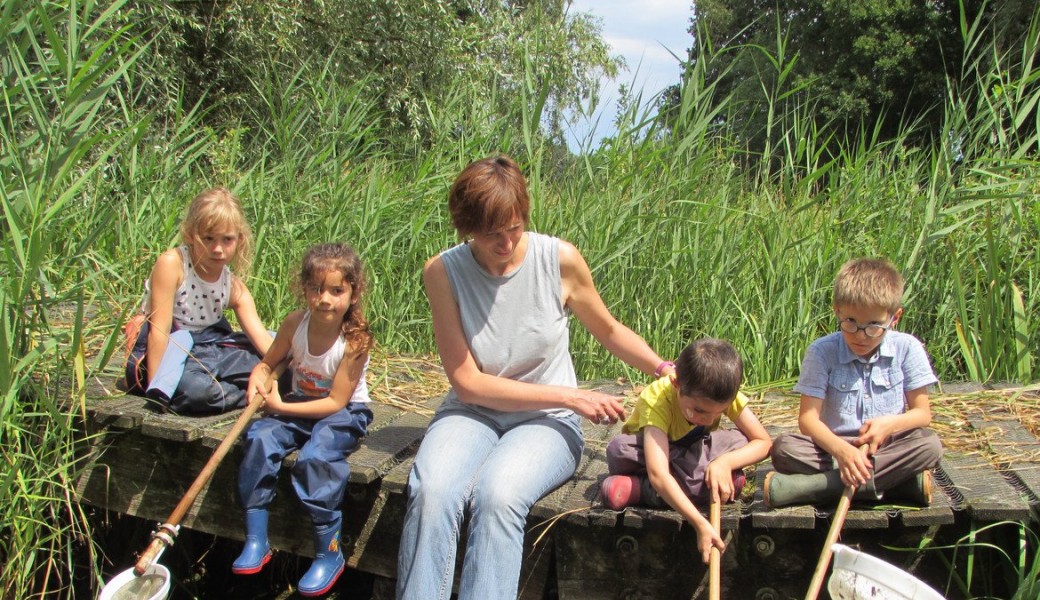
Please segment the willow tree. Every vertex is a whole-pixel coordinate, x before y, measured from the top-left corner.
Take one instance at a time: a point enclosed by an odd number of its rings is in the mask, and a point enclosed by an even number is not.
[[[600,34],[599,23],[589,14],[569,12],[569,0],[304,0],[270,3],[246,0],[183,2],[165,1],[135,4],[128,19],[150,30],[152,68],[142,71],[149,88],[146,99],[157,104],[202,103],[220,108],[212,118],[222,120],[235,119],[251,101],[257,78],[269,77],[270,71],[307,74],[308,69],[332,69],[337,79],[348,86],[362,80],[370,97],[376,98],[399,131],[419,140],[430,133],[430,107],[463,96],[471,102],[486,104],[487,112],[504,116],[514,114],[519,90],[532,83],[547,94],[547,131],[557,130],[564,111],[594,94],[602,75],[615,76],[621,60],[611,56]]]

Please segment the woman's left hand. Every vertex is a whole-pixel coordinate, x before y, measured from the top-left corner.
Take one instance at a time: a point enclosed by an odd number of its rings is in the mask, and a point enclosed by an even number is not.
[[[569,408],[580,415],[595,423],[606,425],[615,423],[626,418],[626,413],[623,403],[624,397],[615,396],[592,390],[575,389],[576,395],[569,404]]]

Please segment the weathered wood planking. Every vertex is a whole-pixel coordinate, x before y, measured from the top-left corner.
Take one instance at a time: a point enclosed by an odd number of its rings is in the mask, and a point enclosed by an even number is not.
[[[93,461],[77,483],[77,492],[82,500],[104,508],[158,522],[165,521],[241,411],[206,417],[181,417],[157,412],[142,398],[127,396],[114,399],[93,399],[88,405],[88,421],[104,435],[96,438]],[[343,540],[344,548],[351,549],[365,530],[378,496],[378,488],[369,486],[414,452],[429,420],[430,406],[419,407],[425,415],[375,404],[372,432],[349,461],[352,469],[344,505],[345,522]],[[237,470],[241,457],[240,444],[234,445],[182,521],[182,526],[233,539],[242,539],[242,518],[236,495]],[[290,485],[287,468],[281,469],[275,502],[271,506],[270,540],[275,549],[312,556],[309,520]],[[382,574],[393,576],[393,568],[382,570]],[[294,462],[294,456],[285,460],[286,468]]]
[[[939,468],[946,477],[941,483],[949,482],[959,499],[954,506],[967,510],[971,517],[978,522],[1023,521],[1030,519],[1030,508],[1028,503],[999,472],[995,471],[983,457],[951,451],[946,451]]]
[[[688,598],[704,589],[706,569],[697,556],[695,532],[675,511],[631,508],[618,512],[604,508],[597,493],[607,472],[604,449],[621,425],[602,426],[582,421],[586,445],[575,476],[534,505],[528,523],[522,593],[524,600],[540,598],[553,568],[558,598],[588,599],[625,597]],[[238,411],[211,417],[178,417],[158,412],[143,399],[114,392],[112,383],[97,379],[88,391],[87,421],[94,453],[76,488],[83,502],[158,522],[168,516],[237,417]],[[948,452],[936,474],[932,506],[921,509],[897,506],[853,506],[846,520],[844,537],[880,540],[894,535],[916,537],[954,523],[955,512],[966,511],[976,521],[1027,520],[1037,499],[1036,439],[1016,421],[991,422],[981,415],[971,423],[977,429],[1000,427],[998,437],[1031,449],[1008,463],[1002,475],[981,457]],[[344,547],[350,567],[393,580],[411,462],[439,398],[412,409],[373,403],[374,421],[360,449],[349,457],[352,469],[345,503]],[[767,510],[762,501],[761,484],[771,467],[768,460],[755,467],[756,490],[749,502],[725,506],[722,526],[730,547],[723,556],[723,591],[757,589],[768,598],[802,594],[835,507],[799,506]],[[242,539],[242,522],[234,491],[241,451],[236,444],[184,520],[183,526],[232,539]],[[283,468],[271,517],[271,542],[278,550],[311,556],[310,524]],[[613,383],[592,386],[608,393],[631,396],[631,388]]]
[[[1040,510],[1040,468],[1037,463],[1040,462],[1040,442],[1015,418],[1005,410],[974,411],[969,414],[969,421],[973,428],[984,436],[987,444],[994,453],[1007,463],[1004,466],[1013,486],[1030,505],[1035,512]]]

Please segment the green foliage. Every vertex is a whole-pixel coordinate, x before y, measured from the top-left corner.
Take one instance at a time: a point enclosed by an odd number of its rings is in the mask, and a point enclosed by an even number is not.
[[[435,135],[429,104],[439,105],[464,92],[468,102],[485,105],[484,110],[505,118],[516,113],[515,100],[525,82],[525,61],[529,59],[537,66],[538,84],[547,91],[552,108],[545,116],[558,136],[565,111],[596,92],[601,74],[615,75],[619,64],[599,35],[598,23],[586,14],[568,14],[564,0],[502,2],[486,0],[326,0],[271,3],[234,0],[227,2],[162,2],[135,4],[121,15],[152,39],[147,66],[137,84],[143,102],[170,109],[181,92],[189,105],[201,102],[216,109],[212,123],[230,122],[249,114],[258,97],[250,81],[295,76],[310,80],[321,79],[345,88],[363,84],[366,94],[387,117],[382,133],[429,143]],[[264,124],[246,120],[248,127]]]
[[[946,597],[958,597],[984,599],[1003,598],[1010,600],[1024,600],[1040,597],[1040,539],[1035,530],[1026,523],[1000,521],[979,527],[973,526],[967,534],[949,544],[923,546],[919,549],[902,549],[912,552],[925,551],[938,556],[948,569],[946,584],[940,589]]]
[[[110,19],[121,3],[100,7],[90,1],[65,3],[7,2],[0,14],[0,39],[5,40],[0,69],[4,81],[0,127],[0,171],[4,183],[0,193],[2,253],[0,263],[0,435],[5,450],[0,472],[0,596],[23,599],[35,594],[71,597],[71,554],[77,550],[71,541],[84,530],[86,519],[71,497],[77,468],[75,428],[85,375],[83,344],[83,301],[87,285],[97,271],[93,243],[110,221],[110,214],[99,214],[73,231],[57,227],[64,214],[81,211],[121,149],[136,142],[139,129],[120,115],[115,87],[136,61],[135,40]],[[51,381],[65,380],[63,397]]]
[[[697,2],[691,28],[695,40],[688,55],[691,64],[710,59],[709,80],[717,80],[722,93],[735,97],[726,120],[756,151],[765,148],[772,133],[771,109],[790,110],[776,103],[780,94],[793,96],[788,103],[812,105],[817,127],[844,135],[855,132],[860,123],[878,123],[884,139],[899,136],[910,122],[925,121],[918,134],[934,135],[942,125],[943,115],[939,108],[949,80],[959,81],[963,62],[961,27],[962,9],[967,21],[981,24],[974,41],[996,48],[1015,46],[1028,37],[1022,27],[1035,10],[1035,3],[1022,0],[944,0],[937,2],[892,2],[888,0],[853,2],[818,0],[778,4],[771,1],[706,0]],[[785,58],[771,53],[774,49],[789,49],[792,55]],[[759,53],[733,51],[745,47],[759,48]]]

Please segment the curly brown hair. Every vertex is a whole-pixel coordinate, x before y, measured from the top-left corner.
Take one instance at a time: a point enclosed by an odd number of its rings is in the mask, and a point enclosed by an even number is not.
[[[366,288],[363,266],[359,256],[351,246],[341,243],[326,243],[311,246],[303,257],[298,285],[301,291],[308,285],[323,281],[325,275],[331,272],[338,272],[351,287],[351,292],[354,300],[344,315],[340,333],[355,352],[368,352],[375,342],[364,314],[362,302]]]

